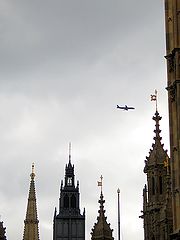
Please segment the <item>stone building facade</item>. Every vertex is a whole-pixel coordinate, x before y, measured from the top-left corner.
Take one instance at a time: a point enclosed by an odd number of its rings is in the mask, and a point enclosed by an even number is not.
[[[180,0],[165,0],[165,12],[166,34],[166,48],[167,70],[167,87],[168,93],[169,115],[170,142],[170,156],[172,188],[172,201],[173,223],[173,233],[170,237],[175,240],[180,239]]]

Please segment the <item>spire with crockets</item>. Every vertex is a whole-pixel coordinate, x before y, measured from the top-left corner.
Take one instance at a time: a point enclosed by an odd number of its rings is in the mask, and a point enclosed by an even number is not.
[[[105,215],[104,204],[105,202],[102,191],[102,180],[103,178],[101,174],[101,179],[100,183],[98,180],[98,186],[100,186],[101,187],[100,200],[98,201],[100,205],[100,207],[99,212],[98,210],[99,216],[97,218],[97,222],[94,226],[91,233],[92,236],[91,237],[92,240],[112,240],[114,239],[112,235],[113,230],[110,228],[110,224],[108,223],[107,222],[107,217]]]
[[[30,187],[28,201],[26,214],[26,218],[24,221],[24,229],[23,240],[39,240],[39,231],[38,224],[39,222],[37,214],[36,196],[35,189],[35,180],[34,182],[35,175],[34,168],[34,164],[32,164],[32,171],[30,175],[31,179],[30,183]]]

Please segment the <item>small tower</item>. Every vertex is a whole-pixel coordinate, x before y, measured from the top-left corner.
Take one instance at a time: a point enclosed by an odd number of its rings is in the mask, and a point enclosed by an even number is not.
[[[107,217],[105,217],[105,213],[104,206],[105,200],[103,198],[102,187],[101,189],[100,200],[98,201],[100,205],[100,207],[99,212],[98,210],[99,216],[97,218],[97,223],[95,223],[91,233],[91,240],[113,240],[112,234],[113,230],[110,228],[110,224],[108,223],[107,222]],[[102,184],[102,182],[97,182],[100,183]],[[101,186],[103,185],[98,185]]]
[[[63,181],[61,181],[60,195],[59,202],[59,210],[58,215],[55,207],[55,211],[54,214],[53,235],[53,240],[85,240],[85,210],[83,214],[80,213],[79,195],[80,197],[79,188],[79,182],[77,182],[77,186],[75,186],[75,182],[74,167],[71,162],[71,154],[69,151],[69,161],[65,168],[65,176],[64,187],[63,185]]]
[[[3,222],[0,222],[0,240],[6,240],[6,235],[5,237],[6,230],[5,232],[6,228],[4,227],[3,226]]]
[[[32,164],[32,172],[30,175],[31,179],[30,183],[30,187],[28,201],[26,214],[26,218],[24,221],[24,229],[23,240],[39,240],[39,230],[38,226],[39,222],[37,214],[36,196],[35,189],[35,183],[34,179],[35,177],[34,168],[34,164]]]
[[[148,157],[146,157],[144,171],[147,175],[147,183],[143,190],[143,212],[142,210],[143,215],[140,217],[144,219],[144,240],[166,240],[170,239],[169,235],[172,231],[172,213],[171,202],[172,198],[170,188],[170,179],[169,158],[167,154],[167,150],[164,150],[160,135],[161,130],[159,128],[159,122],[161,119],[157,110],[153,118],[155,122],[155,138],[154,136],[155,143],[153,144]]]

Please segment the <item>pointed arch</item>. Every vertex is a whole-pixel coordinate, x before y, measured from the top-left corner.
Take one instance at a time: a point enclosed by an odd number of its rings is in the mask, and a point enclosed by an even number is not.
[[[74,194],[71,196],[71,208],[76,208],[76,198]]]
[[[159,191],[161,195],[163,192],[163,181],[162,176],[159,176]]]
[[[64,200],[64,208],[69,208],[69,196],[66,194],[65,193]]]

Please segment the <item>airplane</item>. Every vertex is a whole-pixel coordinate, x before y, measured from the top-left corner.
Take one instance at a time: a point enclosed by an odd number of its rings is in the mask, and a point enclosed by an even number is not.
[[[133,107],[129,107],[126,105],[123,107],[122,107],[118,105],[117,104],[117,108],[120,109],[127,111],[130,109],[136,109]]]

